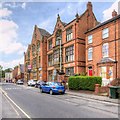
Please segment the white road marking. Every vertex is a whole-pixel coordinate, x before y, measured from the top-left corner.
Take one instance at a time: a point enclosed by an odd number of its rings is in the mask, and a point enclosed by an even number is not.
[[[17,111],[14,107],[6,97],[4,94],[4,96],[5,98],[11,106],[18,116],[20,117],[19,113]]]
[[[0,88],[0,89],[9,100],[22,112],[25,116],[31,120],[32,120],[30,116],[26,113],[23,111],[25,110],[23,110],[10,98],[4,90]]]

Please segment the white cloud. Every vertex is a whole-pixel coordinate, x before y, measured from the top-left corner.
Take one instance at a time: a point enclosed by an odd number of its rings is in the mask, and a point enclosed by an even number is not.
[[[13,68],[14,67],[20,63],[23,64],[24,62],[24,57],[22,57],[22,58],[10,61],[4,62],[6,61],[0,61],[0,65],[4,66],[3,67],[3,69],[9,68]]]
[[[11,2],[13,3],[7,3],[3,4],[7,7],[14,8],[22,7],[20,8],[24,9],[26,8],[26,3],[25,2],[21,3],[15,2]]]
[[[0,55],[1,57],[4,53],[4,56],[9,54],[10,55],[17,55],[18,57],[18,58],[22,55],[26,48],[26,46],[22,45],[23,44],[19,42],[18,39],[18,32],[17,34],[19,27],[13,20],[6,19],[12,14],[12,11],[11,11],[7,9],[4,8],[0,9],[0,11],[3,11],[0,13],[4,13],[5,14],[0,14],[1,15],[0,18],[1,16],[0,23]],[[12,60],[13,61],[5,60],[2,59],[2,61],[0,61],[0,65],[4,66],[4,68],[13,67],[16,65],[17,65],[22,62],[23,64],[23,58],[20,59]]]
[[[1,20],[0,21],[0,44],[1,42],[0,47],[0,52],[2,52],[6,54],[17,53],[17,52],[21,53],[18,51],[24,52],[25,48],[25,46],[24,46],[19,42],[17,40],[18,35],[17,34],[17,29],[19,28],[17,24],[15,22],[8,20],[3,20],[5,19]]]
[[[26,3],[22,3],[21,7],[24,9],[26,8]]]
[[[103,11],[103,21],[107,20],[111,18],[112,18],[112,13],[114,9],[117,13],[118,11],[118,3],[120,0],[116,0],[111,6],[111,7]],[[120,9],[120,8],[119,7],[119,9]]]
[[[0,9],[0,18],[2,18],[10,16],[12,13],[12,11],[10,11],[6,8],[2,8],[4,9]]]

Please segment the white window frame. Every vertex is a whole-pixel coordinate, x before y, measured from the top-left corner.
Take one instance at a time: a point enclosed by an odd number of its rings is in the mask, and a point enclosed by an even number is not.
[[[102,47],[102,54],[103,58],[108,57],[109,57],[109,44],[108,43],[104,43]]]
[[[88,49],[88,60],[92,60],[93,58],[92,59],[93,55],[93,48],[92,47]],[[91,58],[90,56],[91,54]]]
[[[88,37],[88,44],[92,43],[93,37],[94,36],[90,35]]]
[[[109,37],[109,28],[106,28],[102,30],[102,38],[104,39]]]
[[[105,66],[101,67],[101,72],[100,77],[101,75],[102,79],[106,79],[107,77],[107,68],[108,67]]]

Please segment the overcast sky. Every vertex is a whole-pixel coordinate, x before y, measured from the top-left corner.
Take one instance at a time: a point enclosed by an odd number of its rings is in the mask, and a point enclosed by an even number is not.
[[[86,9],[87,0],[81,0],[82,2],[32,2],[5,2],[0,4],[0,66],[1,64],[4,68],[12,67],[12,68],[20,63],[24,63],[24,56],[23,54],[25,50],[26,52],[27,45],[31,43],[32,36],[33,32],[33,29],[35,24],[42,28],[46,29],[48,32],[53,33],[54,27],[56,23],[57,14],[59,13],[62,21],[67,23],[74,19],[77,11],[81,15]],[[96,0],[92,1],[93,6],[93,10],[98,21],[102,22],[110,18],[111,18],[111,14],[114,8],[117,12],[118,10],[118,1],[120,1],[120,0],[112,0],[108,2],[104,1],[105,2],[99,2],[99,0],[95,1]]]

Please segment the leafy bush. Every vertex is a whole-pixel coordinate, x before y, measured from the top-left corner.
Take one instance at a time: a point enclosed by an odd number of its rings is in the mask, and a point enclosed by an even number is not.
[[[101,77],[89,76],[73,76],[69,77],[68,83],[69,89],[74,90],[81,90],[79,89],[86,90],[90,90],[94,91],[95,89],[95,84],[100,84],[101,86],[102,82],[102,78]]]

